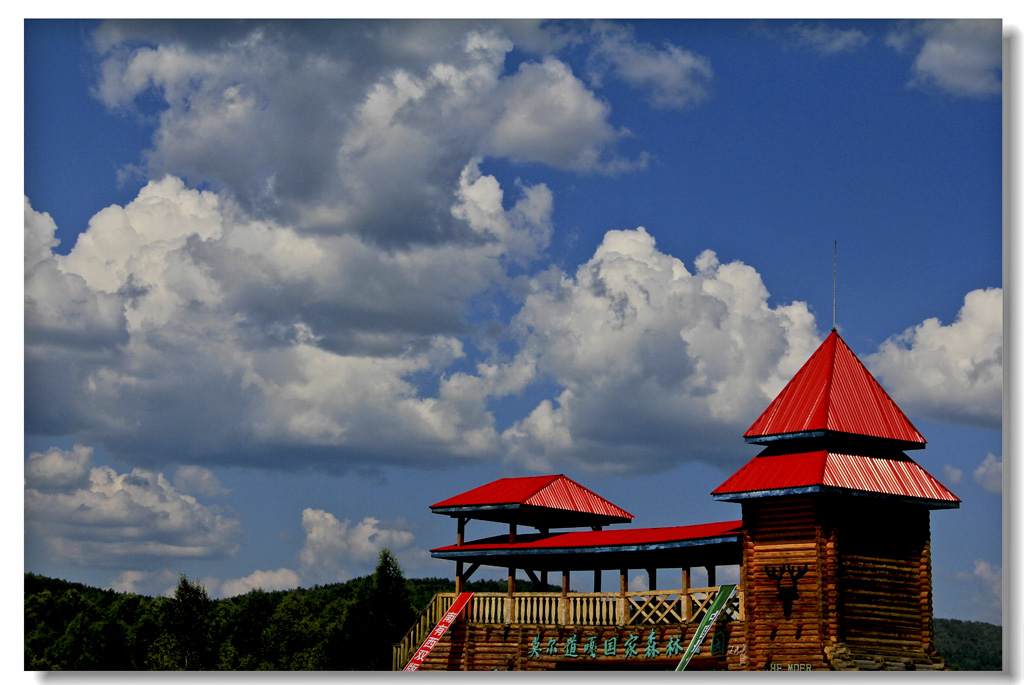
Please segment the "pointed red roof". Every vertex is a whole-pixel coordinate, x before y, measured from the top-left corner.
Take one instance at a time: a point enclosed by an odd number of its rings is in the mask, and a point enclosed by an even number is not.
[[[434,513],[543,527],[589,526],[632,521],[633,515],[563,475],[552,475],[499,479],[434,504],[430,507]]]
[[[869,456],[837,453],[824,450],[783,454],[769,454],[767,450],[738,471],[712,492],[715,499],[733,501],[770,495],[828,491],[847,491],[919,500],[933,507],[959,507],[960,500],[912,459],[899,452],[891,452],[883,456]]]
[[[902,449],[923,448],[927,442],[833,328],[831,333],[744,435],[747,442],[763,444],[790,437],[822,436],[827,432],[866,436],[896,441]]]

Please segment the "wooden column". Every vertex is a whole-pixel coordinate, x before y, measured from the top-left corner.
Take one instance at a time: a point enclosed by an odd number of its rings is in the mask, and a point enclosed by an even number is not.
[[[509,544],[515,544],[516,540],[517,528],[517,524],[511,522],[509,532]]]
[[[540,574],[540,579],[541,585],[545,587],[545,589],[548,584],[548,570],[543,570]]]
[[[620,569],[620,594],[617,609],[617,621],[618,625],[625,625],[627,614],[627,603],[626,594],[628,587],[628,569]]]
[[[692,603],[689,595],[691,575],[691,571],[690,567],[682,567],[682,590],[684,602],[684,619],[688,622],[692,620]]]
[[[464,586],[463,577],[463,562],[460,560],[456,562],[456,569],[455,590],[456,594],[460,594],[464,591],[463,584]]]
[[[716,578],[716,566],[706,566],[707,576],[707,583],[709,587],[713,587],[717,585]]]
[[[568,595],[570,588],[570,570],[562,570],[562,588],[560,602],[560,620],[562,625],[567,625],[570,619],[569,614],[569,606]]]
[[[649,591],[654,592],[657,590],[657,568],[648,568],[647,571],[649,578]]]
[[[594,593],[601,593],[601,581],[602,583],[601,570],[599,569],[595,569],[594,574]]]
[[[515,590],[515,578],[516,568],[510,566],[508,574],[508,588],[506,602],[505,623],[513,623],[516,621],[514,596]]]
[[[461,546],[464,544],[465,526],[468,519],[464,517],[458,517],[457,532],[457,546]]]

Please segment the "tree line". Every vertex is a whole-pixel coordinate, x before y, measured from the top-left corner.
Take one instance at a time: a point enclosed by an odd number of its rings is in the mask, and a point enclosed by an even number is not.
[[[180,575],[172,596],[154,597],[106,590],[25,573],[25,669],[33,671],[80,670],[216,670],[243,671],[270,670],[390,670],[393,644],[399,642],[435,593],[454,591],[452,579],[407,579],[391,551],[383,549],[373,574],[342,583],[272,592],[256,589],[232,598],[212,600],[200,583]],[[952,670],[997,670],[1001,668],[1001,627],[989,624],[935,618],[936,647]],[[504,592],[504,581],[484,580],[468,583],[467,591]],[[556,585],[532,590],[559,591]]]
[[[412,588],[391,552],[382,549],[374,574],[343,583],[273,592],[255,589],[234,598],[211,600],[201,583],[180,575],[172,597],[152,597],[106,590],[25,573],[25,670],[378,670],[391,668],[391,643],[400,640],[417,615]]]
[[[400,641],[435,593],[455,590],[451,578],[406,579],[392,552],[383,549],[373,574],[342,583],[279,591],[256,589],[235,597],[212,600],[199,582],[180,575],[172,596],[147,596],[97,588],[29,573],[25,573],[25,669],[35,671],[78,670],[390,670],[393,644]],[[483,580],[469,583],[468,591],[504,591],[504,582]]]

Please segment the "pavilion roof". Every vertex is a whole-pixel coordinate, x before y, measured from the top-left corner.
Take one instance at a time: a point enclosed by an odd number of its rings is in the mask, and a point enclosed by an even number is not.
[[[765,444],[784,439],[842,435],[884,439],[902,449],[918,449],[926,446],[925,439],[833,328],[831,333],[743,436],[747,442]]]
[[[502,478],[433,504],[430,508],[435,513],[458,517],[522,524],[545,529],[563,527],[597,526],[632,521],[633,515],[565,476],[557,473],[553,475],[510,478]]]
[[[515,543],[509,543],[507,534],[431,550],[431,555],[436,558],[467,561],[489,565],[543,570],[636,568],[715,564],[722,565],[739,563],[742,520],[738,520],[685,526],[561,532],[548,534],[518,535]]]
[[[959,506],[960,500],[918,464],[904,454],[894,451],[887,454],[870,456],[838,453],[825,450],[781,454],[769,449],[753,459],[711,493],[716,500],[734,501],[775,495],[817,492],[842,492],[913,500],[934,508],[950,508]]]

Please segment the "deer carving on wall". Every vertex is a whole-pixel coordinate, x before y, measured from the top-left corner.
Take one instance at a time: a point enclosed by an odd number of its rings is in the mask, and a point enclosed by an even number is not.
[[[808,565],[804,564],[801,568],[794,565],[786,564],[778,566],[766,566],[766,574],[771,578],[776,580],[779,597],[783,604],[784,617],[789,618],[791,613],[793,600],[797,598],[797,581],[805,575],[808,569]],[[783,587],[783,580],[786,575],[789,575],[790,583],[788,587]]]

